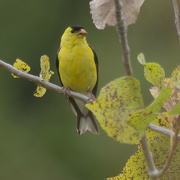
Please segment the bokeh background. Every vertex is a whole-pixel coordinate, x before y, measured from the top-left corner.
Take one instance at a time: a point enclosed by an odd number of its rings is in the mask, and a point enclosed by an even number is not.
[[[101,180],[107,177],[115,176],[121,172],[128,159],[136,150],[136,146],[121,144],[108,137],[104,131],[100,128],[100,135],[96,136],[88,132],[82,136],[78,136],[76,130],[76,120],[64,96],[48,90],[46,94],[43,98],[37,98],[32,95],[37,85],[22,79],[13,79],[10,73],[0,67],[0,180],[94,180]],[[76,1],[70,0],[33,0],[29,1],[25,0],[0,0],[0,59],[12,64],[16,58],[20,58],[31,66],[31,74],[38,75],[40,70],[39,63],[40,56],[44,54],[49,55],[51,62],[51,68],[55,73],[50,81],[59,85],[59,81],[55,65],[56,53],[59,46],[60,38],[63,32],[67,26],[77,24],[83,25],[88,32],[88,41],[95,50],[99,58],[99,89],[110,81],[126,74],[121,62],[121,51],[116,31],[114,27],[108,27],[104,30],[99,30],[95,28],[91,18],[89,6],[89,1],[81,0]],[[137,61],[137,56],[140,52],[144,53],[148,62],[153,61],[161,64],[165,70],[167,76],[169,76],[175,67],[180,64],[180,49],[174,22],[174,14],[172,2],[168,0],[153,0],[145,2],[141,9],[138,21],[129,27],[128,34],[131,51],[131,57],[134,76],[140,80],[145,105],[151,104],[152,99],[148,89],[152,86],[144,79],[143,72],[143,68]]]

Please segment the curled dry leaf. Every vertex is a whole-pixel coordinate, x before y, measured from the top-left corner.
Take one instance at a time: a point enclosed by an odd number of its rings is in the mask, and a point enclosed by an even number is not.
[[[106,25],[111,26],[116,26],[115,6],[114,0],[94,0],[90,2],[90,12],[92,15],[93,22],[98,29],[104,29]],[[144,0],[121,0],[122,4],[122,8],[126,25],[127,26],[131,24],[136,22],[140,9],[140,8],[144,2]]]
[[[115,12],[115,8],[114,1],[112,0],[94,0],[90,2],[90,12],[92,15],[93,23],[95,24],[96,28],[100,29],[104,29],[106,25],[110,26],[114,26],[116,25]]]

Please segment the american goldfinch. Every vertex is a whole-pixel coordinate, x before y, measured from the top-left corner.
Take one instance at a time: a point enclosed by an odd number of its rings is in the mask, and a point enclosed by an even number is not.
[[[60,48],[59,49],[57,55],[56,63],[57,71],[59,75],[60,81],[63,86],[72,90],[73,91],[78,92],[90,97],[93,95],[96,96],[97,87],[98,79],[98,61],[97,56],[93,49],[89,46],[86,40],[87,33],[83,27],[79,25],[75,25],[67,28],[61,38]],[[69,102],[74,113],[77,117],[77,131],[79,135],[84,133],[88,130],[96,134],[99,134],[99,131],[93,115],[91,111],[90,111],[85,107],[85,103],[75,98],[69,97]]]

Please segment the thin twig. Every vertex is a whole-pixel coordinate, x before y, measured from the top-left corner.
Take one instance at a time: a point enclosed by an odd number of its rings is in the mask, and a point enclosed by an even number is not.
[[[179,39],[179,44],[180,42],[180,1],[178,0],[172,0],[174,9],[175,17],[175,21],[177,32]]]
[[[1,67],[11,72],[12,73],[13,73],[21,78],[26,79],[26,80],[34,82],[34,83],[43,87],[54,91],[60,93],[64,93],[63,88],[59,86],[52,83],[48,82],[41,78],[37,76],[32,75],[21,71],[17,69],[11,65],[1,60],[0,61],[0,67]],[[75,91],[66,91],[65,94],[72,97],[79,99],[85,102],[92,102],[93,100],[86,96],[82,94],[74,92]]]
[[[155,166],[151,151],[150,151],[147,140],[146,133],[145,134],[142,138],[140,142],[141,143],[141,147],[144,155],[147,166],[148,171],[149,175],[149,176],[151,179],[152,180],[158,180],[157,173],[158,175],[158,171]]]
[[[130,49],[128,44],[127,33],[127,27],[126,27],[123,15],[122,8],[122,4],[120,0],[114,0],[116,9],[116,19],[117,23],[116,28],[119,38],[120,44],[121,44],[122,52],[122,59],[126,72],[126,73],[128,76],[132,76],[132,71],[130,61]]]
[[[178,134],[180,130],[180,114],[177,120],[176,128],[173,144],[172,148],[170,149],[168,157],[162,169],[159,171],[158,176],[158,177],[162,177],[167,171],[169,168],[171,164],[172,158],[173,160],[173,156],[175,153],[176,149],[178,145],[179,139]]]
[[[173,138],[175,135],[175,133],[170,131],[169,129],[163,128],[154,124],[150,123],[149,122],[148,129],[150,129],[152,131],[162,134],[169,137],[171,136],[171,132],[172,134]],[[180,138],[180,133],[178,136],[179,140]]]

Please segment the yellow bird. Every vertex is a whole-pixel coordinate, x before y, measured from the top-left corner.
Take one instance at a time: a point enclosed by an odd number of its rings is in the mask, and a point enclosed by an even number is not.
[[[65,87],[70,89],[73,91],[78,92],[90,97],[93,95],[96,96],[97,87],[98,81],[98,61],[97,56],[95,52],[88,44],[86,40],[87,33],[83,27],[79,25],[75,25],[67,28],[61,38],[60,48],[57,54],[56,65],[60,80],[61,84]],[[93,115],[91,111],[90,111],[85,107],[85,103],[75,98],[69,97],[69,102],[74,113],[77,117],[77,131],[79,135],[84,133],[88,130],[96,134],[99,134],[99,131]]]

